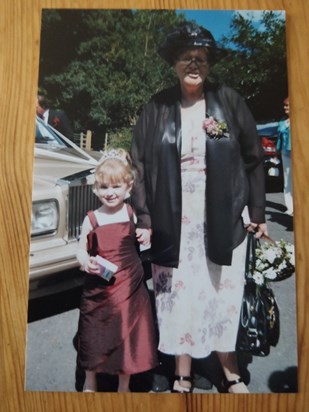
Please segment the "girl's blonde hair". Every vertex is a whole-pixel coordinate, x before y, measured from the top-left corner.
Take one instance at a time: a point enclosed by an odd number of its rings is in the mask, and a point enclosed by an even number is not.
[[[131,186],[134,180],[134,173],[130,156],[128,152],[121,148],[117,149],[111,149],[104,152],[95,169],[95,174],[94,193],[97,194],[98,186],[106,184],[116,184],[122,182],[124,182]]]

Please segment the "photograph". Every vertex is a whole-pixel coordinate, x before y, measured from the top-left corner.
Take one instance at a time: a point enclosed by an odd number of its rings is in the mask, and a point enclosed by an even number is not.
[[[158,394],[215,394],[298,393],[297,306],[295,272],[294,207],[291,163],[293,140],[290,123],[290,105],[286,34],[286,12],[281,10],[141,9],[88,9],[42,8],[37,93],[35,101],[35,125],[29,265],[29,293],[25,356],[24,391],[71,392],[132,392]]]

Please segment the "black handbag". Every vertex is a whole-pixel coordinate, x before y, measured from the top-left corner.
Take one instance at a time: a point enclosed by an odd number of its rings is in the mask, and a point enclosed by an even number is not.
[[[279,309],[272,289],[267,285],[257,285],[252,277],[255,266],[255,253],[257,242],[253,233],[249,233],[247,246],[245,270],[245,284],[241,308],[239,328],[236,346],[236,350],[246,352],[256,356],[267,356],[270,351],[270,346],[276,346],[279,340],[280,328]]]

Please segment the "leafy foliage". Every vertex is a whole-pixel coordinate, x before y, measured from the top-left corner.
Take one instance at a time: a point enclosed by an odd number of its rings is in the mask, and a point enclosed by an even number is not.
[[[222,38],[221,45],[227,49],[226,57],[214,67],[213,77],[217,80],[225,83],[239,91],[243,97],[244,96],[256,119],[259,120],[281,117],[282,113],[282,101],[288,95],[287,84],[286,50],[285,31],[285,23],[272,12],[264,12],[261,22],[265,29],[256,28],[252,19],[246,19],[240,14],[236,14],[232,21],[230,31],[230,35]]]
[[[53,37],[52,29],[54,33],[53,23],[66,37],[67,33],[66,27],[71,27],[71,18],[73,22],[73,30],[79,40],[75,42],[75,37],[71,34],[70,39],[72,58],[67,59],[60,41],[55,53],[50,55],[51,47],[41,47],[40,83],[46,89],[54,104],[60,102],[71,118],[75,119],[75,128],[88,127],[89,123],[93,125],[102,126],[112,131],[134,125],[141,106],[149,99],[152,94],[174,82],[174,77],[171,70],[167,70],[166,64],[161,60],[156,51],[159,43],[163,40],[168,29],[182,18],[177,17],[174,11],[142,11],[120,10],[54,11],[52,16],[44,12],[42,45]],[[62,60],[62,64],[53,63],[52,68],[45,62],[55,60]]]
[[[46,90],[52,105],[64,109],[73,123],[76,132],[92,129],[101,146],[107,131],[109,144],[129,146],[132,130],[142,106],[156,92],[175,83],[175,74],[158,55],[157,48],[163,41],[167,32],[179,22],[184,20],[184,16],[172,10],[43,10],[39,82],[40,87]],[[257,29],[253,21],[236,14],[231,24],[229,35],[221,39],[219,43],[226,51],[224,58],[214,66],[210,76],[213,80],[225,83],[239,91],[247,101],[256,119],[280,118],[283,98],[287,96],[287,78],[284,22],[271,12],[263,14],[264,31]]]

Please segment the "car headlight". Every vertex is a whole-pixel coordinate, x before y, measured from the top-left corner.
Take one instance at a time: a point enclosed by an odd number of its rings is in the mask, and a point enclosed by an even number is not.
[[[46,200],[48,201],[37,202],[33,202],[32,205],[31,228],[31,236],[35,236],[40,235],[52,233],[56,231],[58,226],[58,206],[57,201],[53,200]]]

